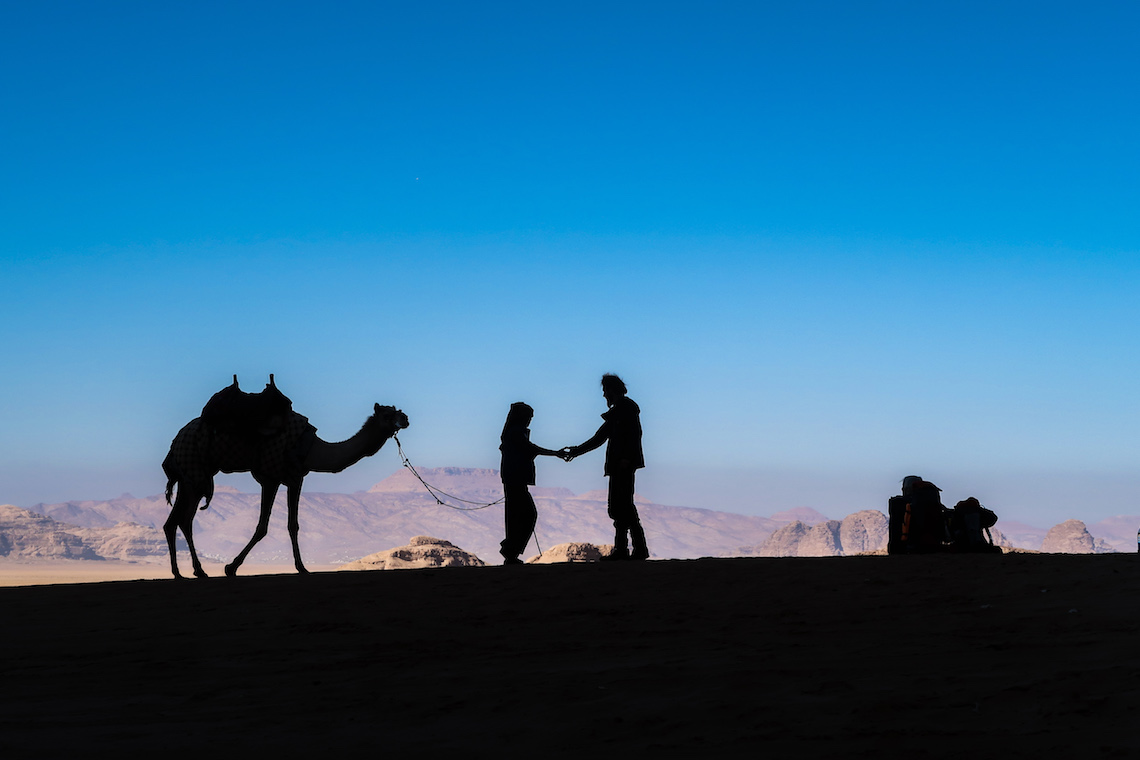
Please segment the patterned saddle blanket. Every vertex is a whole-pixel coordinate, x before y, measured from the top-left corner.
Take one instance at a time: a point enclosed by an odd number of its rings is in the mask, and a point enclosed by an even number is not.
[[[218,472],[251,472],[258,482],[284,482],[305,474],[304,460],[316,439],[316,428],[302,415],[292,412],[284,417],[284,425],[271,434],[252,436],[227,432],[208,425],[201,417],[193,420],[181,429],[173,441],[163,467],[171,479],[198,484],[212,483],[213,476]]]

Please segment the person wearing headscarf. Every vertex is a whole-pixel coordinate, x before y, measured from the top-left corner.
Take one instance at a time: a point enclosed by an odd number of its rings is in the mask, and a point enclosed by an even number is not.
[[[533,408],[521,401],[511,404],[502,432],[500,450],[502,454],[500,472],[504,490],[505,539],[500,543],[504,564],[523,564],[520,556],[525,549],[534,530],[537,519],[537,510],[528,485],[535,485],[536,477],[535,460],[538,455],[561,456],[559,452],[543,448],[531,442],[529,426],[534,414]]]

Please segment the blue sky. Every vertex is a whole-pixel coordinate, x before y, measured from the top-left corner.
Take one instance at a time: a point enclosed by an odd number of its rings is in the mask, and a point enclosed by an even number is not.
[[[0,3],[0,283],[1,394],[0,501],[21,504],[161,492],[160,464],[172,436],[236,372],[247,390],[260,389],[269,372],[328,440],[350,436],[376,402],[401,406],[413,421],[401,440],[419,465],[497,467],[497,436],[510,401],[534,405],[533,439],[552,448],[584,441],[599,422],[601,372],[622,373],[643,410],[649,463],[638,489],[657,501],[761,514],[807,505],[833,516],[884,504],[907,473],[934,479],[949,503],[974,494],[1005,518],[1039,524],[1139,513],[1135,392],[1140,232],[1137,6],[1127,3],[578,3],[82,3]],[[399,468],[389,449],[338,476],[311,478],[312,490],[363,489]],[[602,487],[600,454],[570,463],[541,461],[540,485]]]

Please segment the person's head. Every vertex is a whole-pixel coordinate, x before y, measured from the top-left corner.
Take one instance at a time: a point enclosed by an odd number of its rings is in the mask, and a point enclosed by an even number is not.
[[[534,412],[533,408],[523,402],[516,402],[511,404],[504,426],[504,431],[510,427],[519,426],[524,427],[528,426],[532,419]]]
[[[617,400],[626,395],[628,391],[626,386],[618,375],[607,373],[602,376],[601,381],[602,394],[611,406]]]

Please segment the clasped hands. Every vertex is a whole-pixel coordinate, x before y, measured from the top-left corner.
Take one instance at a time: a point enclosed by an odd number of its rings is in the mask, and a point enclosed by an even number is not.
[[[578,454],[577,447],[569,446],[561,449],[556,453],[564,462],[569,462],[575,458]]]

